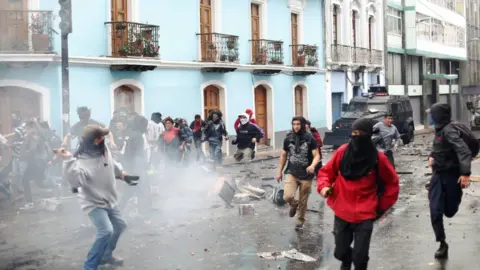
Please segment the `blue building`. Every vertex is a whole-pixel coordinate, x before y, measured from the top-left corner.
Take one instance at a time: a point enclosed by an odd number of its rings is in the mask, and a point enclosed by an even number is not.
[[[19,0],[0,3],[0,109],[1,113],[0,132],[9,133],[12,112],[27,116],[40,116],[58,130],[62,128],[62,120],[70,116],[71,125],[78,120],[75,110],[79,106],[87,105],[92,109],[92,118],[107,123],[116,109],[125,107],[147,116],[159,110],[164,116],[181,117],[191,121],[195,114],[203,114],[210,109],[217,108],[223,111],[229,132],[233,134],[233,124],[239,114],[249,108],[254,110],[257,121],[267,134],[266,145],[279,147],[286,132],[291,128],[290,121],[295,114],[309,118],[314,126],[325,127],[327,117],[323,47],[323,0],[142,0],[72,0],[73,33],[69,35],[70,115],[62,117],[62,100],[60,54],[59,5],[57,0]]]

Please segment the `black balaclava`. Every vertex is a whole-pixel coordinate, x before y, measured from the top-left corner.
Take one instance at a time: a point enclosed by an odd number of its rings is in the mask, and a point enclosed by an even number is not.
[[[306,128],[306,120],[304,117],[300,116],[297,116],[292,118],[292,133],[295,143],[295,152],[298,153],[299,153],[300,149],[300,145],[304,142],[305,138]],[[293,129],[293,122],[295,121],[299,121],[301,125],[301,128],[297,134]]]
[[[430,114],[433,121],[436,129],[440,129],[451,122],[451,106],[445,103],[435,103],[430,109]]]
[[[367,175],[374,167],[377,162],[378,156],[378,152],[371,139],[373,130],[373,123],[371,119],[360,118],[354,121],[352,125],[352,130],[358,130],[363,132],[363,134],[356,136],[352,136],[344,153],[340,165],[340,171],[343,177],[347,180],[357,180]]]

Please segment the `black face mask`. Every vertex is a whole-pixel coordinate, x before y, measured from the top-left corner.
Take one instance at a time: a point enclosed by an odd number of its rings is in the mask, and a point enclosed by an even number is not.
[[[366,175],[373,169],[377,161],[378,153],[371,139],[370,135],[363,134],[356,136],[351,136],[351,139],[343,155],[340,165],[340,170],[343,177],[347,180],[357,180]]]

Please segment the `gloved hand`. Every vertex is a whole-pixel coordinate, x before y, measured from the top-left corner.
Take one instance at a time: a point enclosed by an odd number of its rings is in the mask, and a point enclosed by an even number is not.
[[[231,145],[237,145],[238,143],[236,139],[234,141],[233,139],[231,143],[233,144]]]

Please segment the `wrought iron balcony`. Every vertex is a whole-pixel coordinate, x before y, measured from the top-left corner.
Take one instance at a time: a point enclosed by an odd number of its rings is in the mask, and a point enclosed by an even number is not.
[[[237,63],[239,59],[238,40],[238,36],[216,33],[202,33],[196,35],[200,38],[201,54],[201,62],[224,62]]]
[[[266,65],[270,64],[279,65],[284,65],[283,54],[283,41],[279,41],[262,39],[257,40],[251,40],[252,50],[252,64],[257,65]]]
[[[375,50],[371,49],[373,50],[369,50],[369,59],[368,63],[371,65],[383,65],[383,51],[379,50]]]
[[[295,67],[318,67],[318,51],[317,53],[318,47],[314,45],[297,44],[299,45],[291,45],[292,49],[292,65]]]
[[[344,45],[332,44],[331,47],[331,57],[333,62],[338,63],[347,63],[352,61],[352,48],[349,46]]]
[[[116,57],[136,57],[159,58],[159,26],[132,22],[119,21],[117,22],[106,22],[105,24],[110,31],[111,43],[111,56]]]
[[[55,32],[52,27],[53,17],[52,11],[11,10],[0,10],[0,53],[53,53],[53,33]]]

